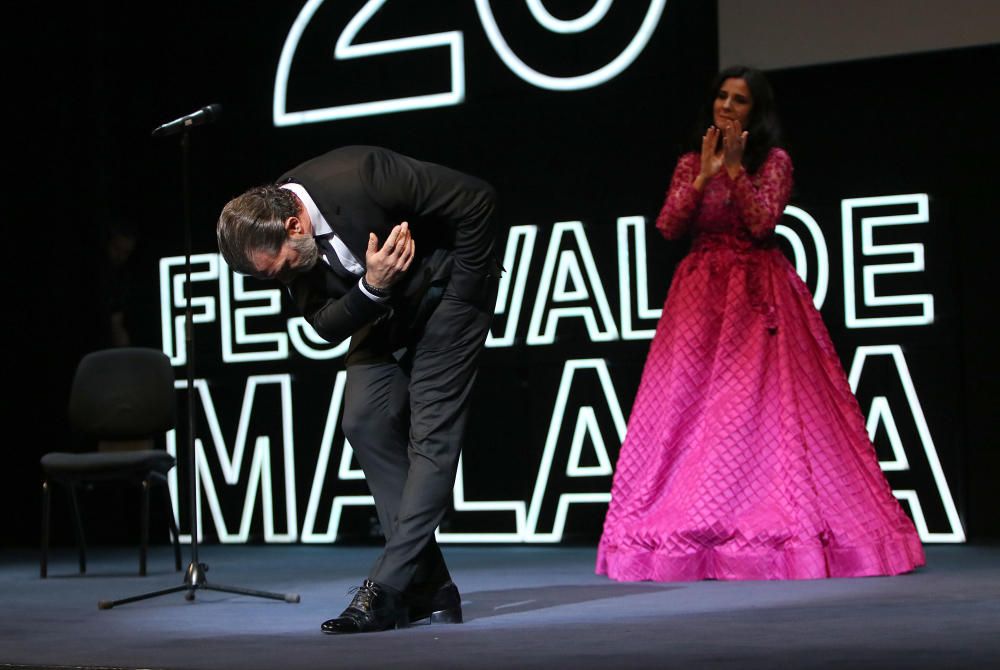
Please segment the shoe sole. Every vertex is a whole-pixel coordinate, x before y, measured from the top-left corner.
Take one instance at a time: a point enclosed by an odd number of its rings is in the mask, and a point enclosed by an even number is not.
[[[321,632],[328,635],[351,635],[378,632],[383,632],[389,630],[399,630],[407,627],[412,623],[408,617],[404,616],[399,618],[384,628],[375,628],[367,630],[347,630],[341,631],[335,630],[331,630],[321,627]]]
[[[426,621],[430,624],[459,624],[463,623],[463,617],[461,608],[449,608],[446,609],[434,611],[417,619],[411,617],[411,623],[415,623],[418,621]]]

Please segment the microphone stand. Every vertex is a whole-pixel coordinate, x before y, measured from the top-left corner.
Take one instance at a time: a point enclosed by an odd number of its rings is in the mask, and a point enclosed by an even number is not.
[[[185,600],[194,602],[197,590],[207,590],[279,600],[297,604],[300,600],[299,594],[282,594],[210,583],[204,578],[209,566],[198,561],[198,543],[195,431],[194,347],[193,319],[191,300],[193,291],[191,283],[191,221],[192,215],[190,177],[190,145],[189,128],[186,124],[180,132],[183,212],[185,232],[185,271],[186,275],[185,328],[187,387],[188,398],[187,409],[188,437],[188,481],[191,535],[191,560],[181,585],[115,600],[102,600],[98,602],[99,609],[110,609],[117,606],[186,590]],[[159,134],[154,130],[154,137]]]

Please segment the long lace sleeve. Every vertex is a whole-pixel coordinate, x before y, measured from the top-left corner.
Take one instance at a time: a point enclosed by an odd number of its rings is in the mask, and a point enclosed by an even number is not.
[[[741,218],[752,236],[761,239],[771,234],[782,215],[791,193],[793,165],[789,156],[783,149],[773,149],[753,179],[744,170],[734,179],[732,189],[733,199],[740,211]],[[724,172],[727,179],[729,174]],[[759,185],[754,185],[755,180]]]
[[[690,152],[680,158],[674,171],[670,186],[667,192],[666,198],[656,221],[656,227],[666,239],[678,239],[686,233],[689,223],[693,219],[701,200],[701,192],[694,188],[693,183],[699,169],[699,155]]]

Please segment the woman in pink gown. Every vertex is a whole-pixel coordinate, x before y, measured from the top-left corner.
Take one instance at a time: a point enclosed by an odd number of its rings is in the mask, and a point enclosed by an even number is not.
[[[709,109],[713,124],[701,140],[701,150],[680,157],[656,226],[668,240],[692,235],[692,250],[678,266],[644,368],[615,472],[612,495],[598,551],[596,572],[621,581],[678,581],[708,579],[799,579],[899,574],[924,564],[923,548],[912,523],[900,507],[882,473],[861,412],[810,292],[775,243],[774,232],[793,186],[790,155],[777,146],[777,125],[770,86],[758,71],[736,67],[718,74]]]

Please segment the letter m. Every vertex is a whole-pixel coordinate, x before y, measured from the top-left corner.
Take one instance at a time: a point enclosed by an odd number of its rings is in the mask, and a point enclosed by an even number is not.
[[[243,543],[249,539],[260,491],[265,542],[295,542],[297,538],[297,519],[292,422],[291,380],[288,374],[248,376],[239,415],[239,420],[231,452],[221,426],[215,403],[205,379],[195,380],[196,396],[202,410],[201,415],[210,437],[212,449],[206,451],[202,438],[195,439],[195,489],[201,493],[196,500],[196,522],[199,539],[203,536],[202,501],[207,502],[219,541],[223,543]],[[189,454],[185,453],[168,477],[175,517],[179,519],[178,470],[182,473],[186,484],[189,474]],[[167,450],[177,457],[178,445],[176,430],[167,434]],[[275,529],[275,507],[285,509],[284,532]],[[283,476],[283,487],[273,488],[273,467],[279,470],[278,476]],[[235,516],[233,509],[239,514],[238,530],[232,530],[226,519]],[[175,384],[186,397],[187,380],[179,380]],[[280,457],[272,458],[272,443],[280,445]],[[251,453],[246,448],[251,438],[254,444]],[[192,541],[189,534],[182,536],[182,541]],[[186,452],[187,438],[184,434],[183,446]],[[196,436],[201,432],[195,425]],[[278,410],[280,417],[272,416]]]

